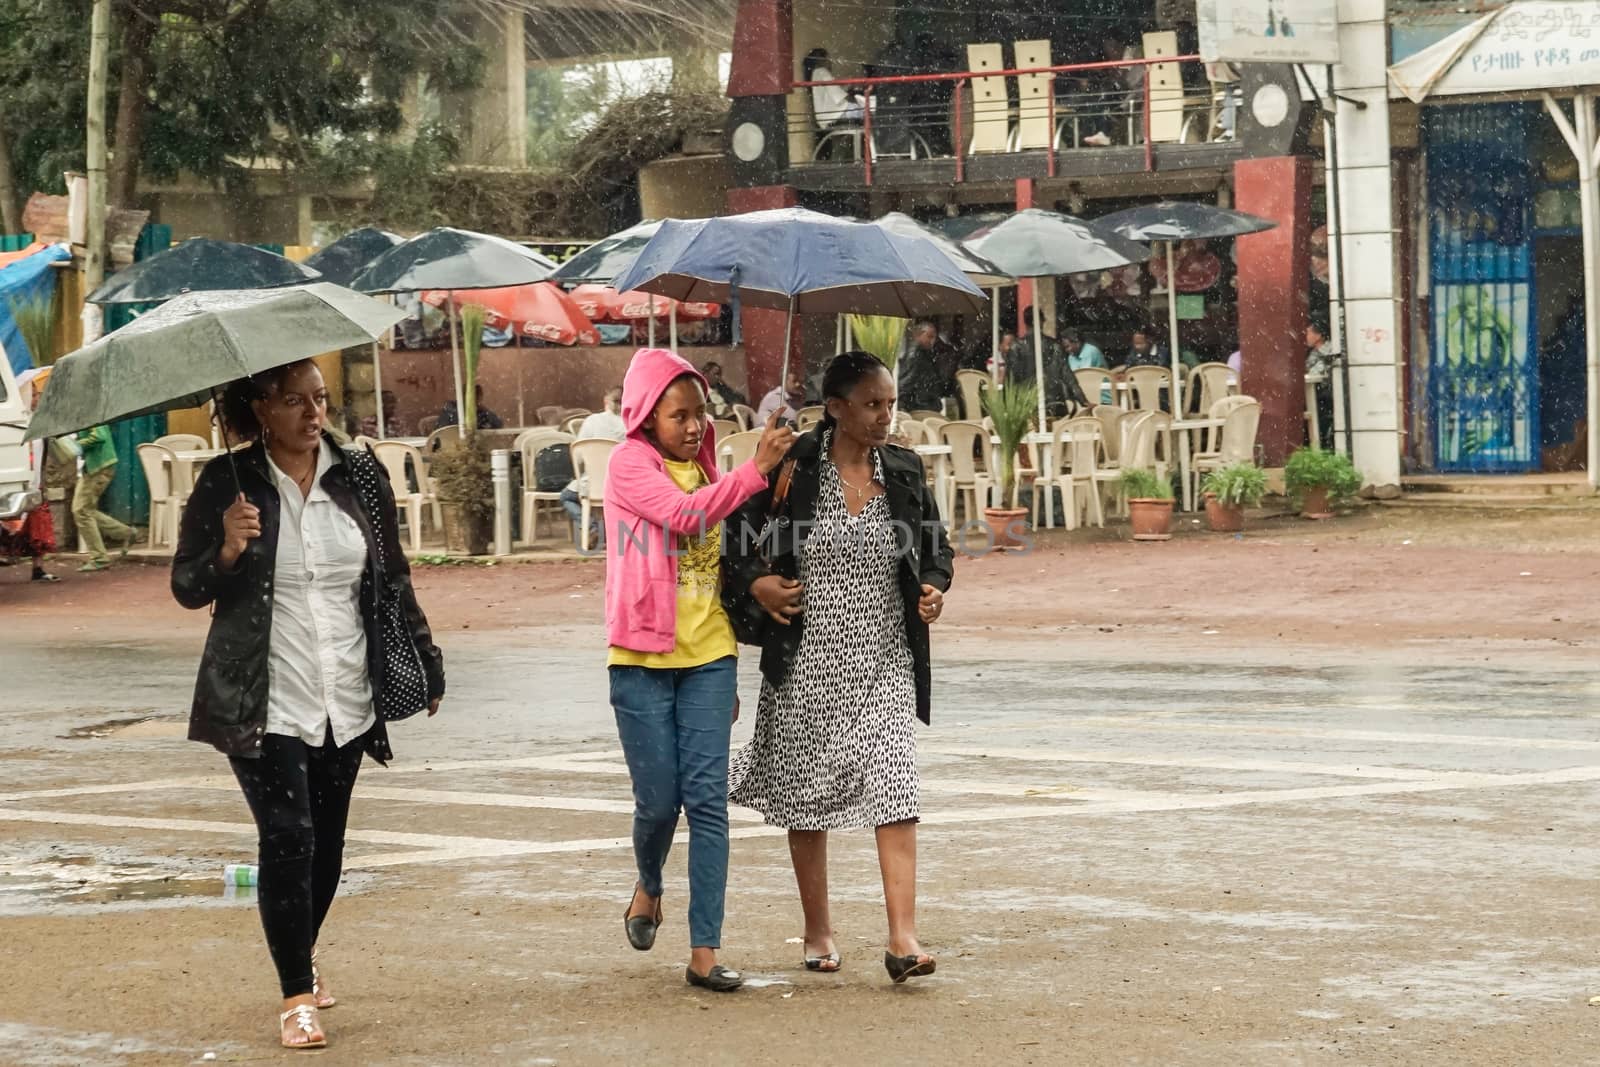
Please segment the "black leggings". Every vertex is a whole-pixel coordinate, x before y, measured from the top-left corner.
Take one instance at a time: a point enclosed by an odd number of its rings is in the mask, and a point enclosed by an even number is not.
[[[312,993],[312,952],[341,878],[345,831],[351,796],[363,756],[365,738],[358,738],[342,748],[336,747],[330,730],[322,747],[312,747],[297,738],[266,734],[260,758],[229,758],[259,832],[258,904],[269,950],[276,967],[285,999]]]

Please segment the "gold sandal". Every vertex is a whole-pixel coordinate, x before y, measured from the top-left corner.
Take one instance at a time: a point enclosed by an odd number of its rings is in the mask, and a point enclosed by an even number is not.
[[[320,1025],[317,1009],[310,1005],[299,1005],[284,1012],[279,1016],[281,1028],[289,1027],[292,1016],[294,1021],[291,1029],[285,1029],[280,1038],[282,1047],[295,1050],[318,1049],[327,1047],[327,1038]],[[302,1033],[306,1040],[296,1040]]]

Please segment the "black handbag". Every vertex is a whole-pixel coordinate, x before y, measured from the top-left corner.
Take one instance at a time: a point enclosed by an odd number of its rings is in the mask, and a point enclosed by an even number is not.
[[[746,589],[738,590],[728,589],[725,580],[725,606],[737,643],[760,647],[764,645],[768,627],[772,620],[760,603]],[[770,566],[773,558],[772,547],[778,528],[788,520],[780,515],[789,493],[796,461],[792,458],[785,460],[773,490],[766,521],[757,541],[757,553]]]
[[[376,631],[379,645],[375,659],[378,669],[374,687],[374,705],[378,717],[387,723],[411,717],[429,706],[427,674],[401,599],[393,590],[387,576],[379,479],[382,475],[377,459],[367,450],[348,449],[346,453],[358,499],[373,532],[374,561],[377,578],[374,594],[374,607],[377,617]]]

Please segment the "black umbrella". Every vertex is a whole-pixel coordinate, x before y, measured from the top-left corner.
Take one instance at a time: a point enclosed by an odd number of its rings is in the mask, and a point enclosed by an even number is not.
[[[401,243],[405,240],[397,234],[371,227],[351,231],[305,260],[305,265],[321,272],[325,281],[347,286],[378,256]]]
[[[648,220],[600,240],[564,263],[555,271],[550,280],[569,286],[588,283],[609,285],[629,267],[662,225],[659,221]]]
[[[504,238],[442,226],[410,239],[377,256],[351,283],[351,288],[371,294],[443,290],[448,292],[522,285],[549,279],[558,266],[542,255]],[[458,415],[465,418],[465,397],[462,382],[453,294],[446,304],[451,326],[452,358]],[[378,392],[381,408],[381,383]]]
[[[186,292],[276,288],[321,279],[320,271],[265,250],[248,245],[195,237],[120,270],[87,298],[90,303],[103,304],[162,303]]]
[[[1097,225],[1075,217],[1038,209],[1028,209],[981,226],[967,237],[963,244],[1016,278],[1043,278],[1111,269],[1146,260],[1151,255],[1148,248]],[[1039,385],[1039,429],[1046,426],[1045,410],[1046,396],[1038,297],[1033,300],[1033,327],[1036,381]]]
[[[1181,411],[1181,394],[1178,382],[1178,320],[1174,245],[1178,241],[1235,237],[1274,229],[1277,223],[1253,215],[1199,202],[1175,202],[1168,201],[1140,206],[1102,217],[1096,222],[1134,241],[1163,241],[1166,245],[1169,324],[1169,342],[1174,370],[1174,410]]]

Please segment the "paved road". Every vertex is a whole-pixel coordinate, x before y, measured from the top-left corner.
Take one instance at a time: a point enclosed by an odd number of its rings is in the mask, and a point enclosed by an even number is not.
[[[593,627],[551,625],[451,634],[451,696],[444,715],[397,730],[397,765],[364,770],[350,836],[350,875],[324,950],[343,1006],[329,1013],[332,1063],[802,1063],[931,1059],[959,1063],[1409,1063],[1582,1062],[1593,1058],[1600,988],[1592,816],[1600,790],[1593,678],[1565,667],[1428,666],[1410,649],[1318,656],[1297,648],[1198,650],[1185,663],[1063,638],[1004,639],[979,627],[949,634],[941,647],[936,728],[923,732],[922,932],[941,969],[922,989],[891,989],[876,962],[883,926],[870,834],[837,835],[833,876],[846,972],[830,979],[800,972],[797,917],[783,837],[737,811],[726,957],[758,980],[739,997],[710,1000],[682,989],[682,849],[676,850],[661,948],[647,957],[626,950],[617,921],[630,884],[627,784],[609,719]],[[7,692],[0,758],[0,938],[10,945],[0,977],[0,1064],[128,1064],[273,1061],[272,984],[250,900],[223,897],[220,868],[253,852],[248,816],[219,756],[179,739],[194,664],[195,628],[146,625],[135,614],[87,622],[82,642],[9,633],[0,668]],[[755,680],[746,664],[745,706],[754,709]]]

